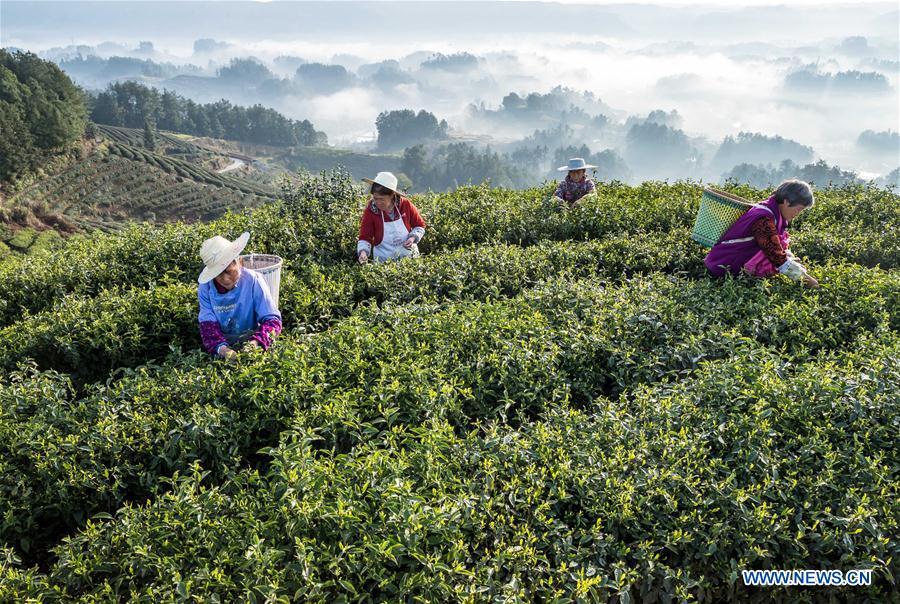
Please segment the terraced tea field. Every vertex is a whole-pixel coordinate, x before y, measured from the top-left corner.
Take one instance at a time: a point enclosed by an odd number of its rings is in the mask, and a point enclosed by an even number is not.
[[[140,147],[120,142],[111,142],[82,160],[71,163],[65,169],[18,193],[9,199],[9,205],[27,208],[40,227],[72,232],[89,230],[114,231],[133,221],[161,222],[210,220],[220,217],[228,210],[259,206],[274,198],[274,187],[232,176],[218,174],[177,156],[152,153]],[[116,133],[114,138],[128,140],[121,132],[128,130],[100,126],[100,130]],[[197,148],[180,142],[185,149]]]

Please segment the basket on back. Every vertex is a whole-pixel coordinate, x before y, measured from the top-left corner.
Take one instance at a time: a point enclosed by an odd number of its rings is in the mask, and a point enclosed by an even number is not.
[[[282,260],[279,256],[266,254],[248,254],[241,256],[245,268],[259,273],[263,278],[268,287],[275,306],[277,309],[279,300]]]
[[[725,233],[753,204],[736,195],[707,187],[703,192],[700,207],[691,234],[691,238],[698,243],[706,247],[712,247],[720,240]]]

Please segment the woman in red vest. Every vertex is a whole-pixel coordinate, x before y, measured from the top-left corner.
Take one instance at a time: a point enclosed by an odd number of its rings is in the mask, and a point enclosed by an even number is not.
[[[397,189],[397,179],[391,172],[379,172],[374,179],[362,179],[371,185],[368,203],[362,214],[357,247],[357,258],[360,263],[365,263],[371,258],[378,262],[418,256],[418,243],[424,235],[426,226],[417,209],[408,199],[400,194]]]

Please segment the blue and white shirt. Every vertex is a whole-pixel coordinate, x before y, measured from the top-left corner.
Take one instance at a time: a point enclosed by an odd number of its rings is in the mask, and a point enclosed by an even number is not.
[[[281,319],[281,314],[275,306],[267,284],[259,273],[241,267],[240,277],[232,289],[224,293],[218,293],[213,280],[198,286],[199,312],[199,322],[217,321],[229,346],[249,338],[263,321],[270,319]]]

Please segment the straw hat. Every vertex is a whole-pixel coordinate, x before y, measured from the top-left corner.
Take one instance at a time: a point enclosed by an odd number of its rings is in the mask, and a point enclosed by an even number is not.
[[[362,180],[370,184],[378,184],[394,192],[399,194],[397,177],[392,172],[379,172],[374,179],[363,178]]]
[[[250,233],[245,231],[233,242],[221,236],[215,236],[204,241],[200,249],[200,254],[205,266],[198,278],[198,283],[203,284],[213,279],[225,270],[231,262],[239,256],[249,241]]]
[[[558,171],[570,171],[586,169],[591,168],[595,168],[598,166],[586,164],[584,159],[579,157],[568,159],[568,164],[565,166],[558,167]]]

